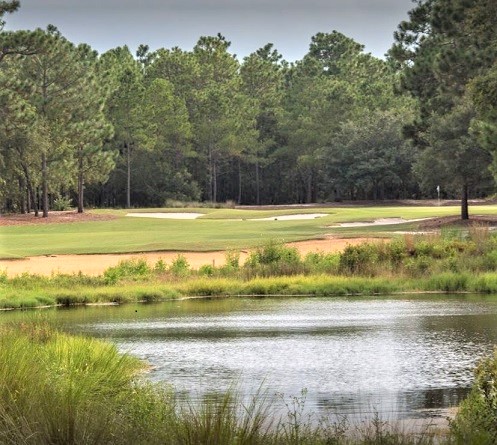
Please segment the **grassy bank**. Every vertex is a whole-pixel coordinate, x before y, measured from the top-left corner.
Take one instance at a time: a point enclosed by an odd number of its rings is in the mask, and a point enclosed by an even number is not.
[[[288,414],[277,414],[268,392],[262,391],[250,400],[240,400],[235,390],[194,405],[186,401],[179,401],[172,390],[145,382],[138,372],[144,367],[132,357],[120,355],[113,345],[91,339],[65,335],[42,323],[3,326],[0,334],[0,444],[19,445],[66,444],[134,444],[208,445],[291,444],[299,445],[342,444],[411,444],[458,443],[449,436],[435,436],[428,433],[417,435],[399,432],[377,418],[360,427],[350,427],[344,419],[310,419],[303,414],[301,400],[288,403]]]
[[[312,253],[302,257],[297,250],[271,241],[253,251],[242,265],[236,251],[228,252],[225,265],[217,267],[208,264],[194,271],[180,254],[170,265],[160,261],[150,266],[143,258],[126,261],[108,269],[99,278],[80,275],[55,275],[48,277],[25,275],[13,278],[0,274],[0,307],[9,308],[115,302],[158,301],[174,298],[200,296],[281,295],[326,296],[389,294],[403,292],[454,292],[497,293],[497,240],[484,226],[466,231],[448,231],[436,236],[405,236],[390,242],[379,242],[347,247],[343,252],[334,254]]]

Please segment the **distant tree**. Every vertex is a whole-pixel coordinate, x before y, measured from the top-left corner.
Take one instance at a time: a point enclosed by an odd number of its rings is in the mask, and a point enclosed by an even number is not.
[[[92,157],[83,147],[96,146],[98,124],[93,126],[99,114],[92,113],[96,93],[92,84],[93,66],[96,61],[96,54],[85,45],[77,47],[65,39],[55,27],[49,26],[40,51],[35,55],[22,60],[19,71],[21,83],[26,89],[26,97],[36,110],[37,118],[46,132],[45,136],[47,140],[46,149],[41,151],[41,180],[43,216],[47,218],[49,209],[49,190],[55,191],[62,181],[66,189],[82,178],[83,156]],[[77,189],[82,193],[82,183]],[[76,149],[77,156],[73,156]]]
[[[261,202],[261,168],[267,167],[270,161],[269,152],[277,147],[277,140],[281,137],[278,127],[282,111],[282,101],[284,90],[284,77],[287,66],[286,62],[282,62],[282,56],[274,49],[272,44],[268,44],[245,58],[240,71],[242,81],[241,88],[244,93],[254,101],[253,105],[257,108],[256,127],[258,133],[257,140],[253,142],[246,156],[246,161],[254,167],[255,179],[255,202],[258,206]]]
[[[239,74],[239,65],[235,57],[227,51],[231,43],[219,34],[215,37],[209,36],[200,38],[193,52],[199,67],[199,76],[194,98],[191,116],[193,126],[195,146],[199,155],[198,159],[203,165],[207,165],[206,192],[207,199],[216,202],[219,197],[219,179],[225,166],[230,169],[231,162],[238,160],[245,146],[250,143],[250,139],[255,139],[255,108],[248,99],[241,91],[241,80]]]
[[[478,141],[474,139],[471,133],[473,114],[466,112],[473,107],[468,102],[467,90],[472,80],[486,72],[497,56],[497,48],[495,34],[495,16],[496,6],[493,0],[427,0],[418,2],[416,6],[409,14],[410,20],[401,23],[395,35],[396,43],[389,53],[403,69],[403,88],[419,101],[419,118],[405,131],[419,148],[428,148],[423,157],[432,156],[432,165],[445,166],[450,176],[454,176],[451,184],[459,183],[461,188],[461,219],[468,219],[468,186],[480,176],[476,173],[488,167],[479,163],[473,179],[468,178],[466,169],[454,169],[453,163],[444,161],[451,159],[463,159],[477,150]],[[440,130],[432,127],[440,124],[451,127]],[[433,137],[448,137],[446,141],[437,141]],[[458,143],[453,139],[456,135],[461,139]],[[458,129],[454,128],[455,124],[462,126]],[[461,116],[472,116],[469,120]],[[482,162],[484,157],[475,158]],[[425,169],[425,175],[430,173]]]
[[[158,173],[156,178],[149,178],[149,183],[154,183],[157,197],[161,197],[161,206],[167,198],[193,200],[198,199],[199,195],[197,185],[187,170],[187,160],[195,154],[192,149],[192,129],[184,99],[176,95],[173,84],[165,79],[158,78],[152,81],[145,91],[143,97],[141,114],[143,121],[143,126],[139,133],[140,145],[153,153],[156,160]]]
[[[68,137],[73,150],[77,174],[76,187],[77,199],[77,213],[84,213],[84,191],[87,184],[105,181],[114,166],[115,151],[104,149],[104,143],[112,138],[113,130],[104,113],[105,102],[109,93],[106,84],[108,73],[99,69],[100,65],[95,55],[87,45],[80,45],[77,49],[79,56],[79,66],[82,70],[81,75],[87,79],[80,79],[80,92],[77,105],[73,108],[70,121],[68,125]]]
[[[462,219],[469,219],[468,204],[469,190],[488,190],[491,183],[491,175],[488,167],[491,162],[491,154],[481,146],[474,133],[468,130],[476,114],[471,102],[466,98],[462,98],[459,104],[455,105],[446,115],[434,115],[427,131],[424,137],[428,143],[428,147],[422,151],[415,165],[415,170],[421,185],[424,189],[429,188],[433,191],[437,185],[442,184],[447,191],[462,190],[462,200],[461,215]]]
[[[140,112],[144,88],[143,81],[143,73],[139,64],[133,57],[126,46],[110,50],[102,55],[102,63],[109,73],[110,93],[105,109],[106,117],[114,127],[113,149],[117,149],[119,154],[118,163],[124,166],[126,180],[125,185],[125,205],[127,209],[131,207],[133,151],[137,148],[138,134],[144,124]]]
[[[416,154],[408,142],[404,140],[402,133],[402,127],[405,120],[404,114],[407,110],[393,110],[388,111],[378,110],[344,122],[333,137],[329,148],[325,149],[323,153],[323,158],[329,184],[333,187],[332,191],[336,199],[340,199],[343,193],[347,192],[349,198],[353,199],[359,196],[365,199],[375,199],[396,198],[408,195],[415,182],[412,172],[412,167]]]

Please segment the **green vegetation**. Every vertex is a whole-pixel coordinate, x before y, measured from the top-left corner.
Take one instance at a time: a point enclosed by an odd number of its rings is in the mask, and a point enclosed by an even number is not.
[[[236,445],[242,444],[251,445],[318,445],[322,444],[357,445],[494,444],[496,436],[495,386],[497,371],[497,354],[485,360],[475,370],[476,379],[470,395],[462,404],[448,431],[405,432],[376,417],[359,426],[350,425],[345,417],[315,419],[304,414],[305,394],[284,401],[288,411],[282,414],[277,408],[276,399],[263,389],[245,401],[240,398],[235,387],[225,394],[213,395],[195,403],[176,395],[172,388],[146,382],[142,375],[146,366],[130,356],[119,354],[114,345],[93,339],[62,334],[41,319],[1,326],[0,334],[0,443],[4,445],[87,444],[109,444]]]
[[[351,228],[342,228],[334,225],[341,222],[362,221],[373,221],[378,218],[399,217],[410,219],[456,215],[459,210],[455,207],[418,207],[412,206],[382,207],[382,206],[354,207],[345,207],[280,210],[272,211],[225,209],[201,209],[206,215],[196,220],[177,220],[125,217],[125,211],[100,210],[94,213],[101,215],[112,215],[118,218],[110,220],[51,224],[0,226],[0,258],[17,258],[27,256],[59,254],[114,253],[157,251],[165,250],[184,251],[239,250],[258,246],[270,240],[288,242],[322,237],[327,234],[335,233],[343,237],[366,236],[389,236],[395,230],[415,230],[419,223],[407,223],[400,225]],[[253,219],[303,213],[324,213],[328,216],[309,220],[271,221],[247,221]],[[497,215],[497,206],[493,205],[478,206],[478,214]],[[174,212],[174,209],[146,209],[153,212]],[[186,211],[199,211],[190,208]]]
[[[253,444],[303,444],[315,445],[326,444],[431,444],[443,438],[426,432],[420,435],[403,433],[376,418],[368,427],[352,427],[343,419],[324,419],[320,422],[303,415],[305,397],[289,400],[287,414],[277,414],[273,399],[263,389],[250,400],[240,400],[235,389],[226,394],[208,398],[197,404],[178,399],[172,390],[145,382],[138,373],[144,367],[135,359],[118,353],[114,345],[91,339],[61,334],[42,321],[3,326],[0,331],[0,443],[5,445],[84,444],[151,445],[156,444],[218,445]]]
[[[379,59],[365,52],[365,46],[333,29],[313,35],[304,58],[289,64],[270,42],[240,60],[231,52],[231,44],[223,35],[201,36],[191,50],[159,48],[151,53],[147,45],[140,45],[135,55],[124,45],[99,55],[86,44],[74,45],[51,24],[46,30],[12,32],[4,29],[6,15],[20,8],[18,0],[0,2],[0,178],[0,211],[36,213],[62,207],[68,196],[82,213],[86,204],[95,207],[139,207],[164,206],[168,202],[224,202],[259,205],[368,199],[435,198],[438,185],[443,198],[462,197],[462,218],[468,218],[468,197],[484,197],[496,191],[492,172],[496,127],[496,39],[494,31],[495,4],[494,0],[420,0],[414,4],[407,21],[400,23],[388,59]]]
[[[496,409],[497,403],[497,387],[496,383],[497,371],[497,353],[480,362],[475,371],[475,379],[470,395],[461,403],[457,417],[452,424],[452,429],[457,440],[461,443],[485,445],[495,444],[497,437],[497,413]]]
[[[66,305],[96,303],[120,303],[142,301],[158,301],[172,298],[206,296],[271,295],[296,295],[319,296],[386,294],[404,292],[459,292],[492,293],[497,291],[497,240],[484,226],[467,230],[444,230],[441,235],[409,235],[390,241],[379,241],[348,247],[340,254],[310,253],[303,257],[293,248],[271,241],[254,250],[242,265],[237,251],[231,251],[226,254],[226,264],[222,266],[205,265],[194,271],[180,253],[170,265],[160,259],[154,266],[139,258],[122,262],[97,277],[55,274],[49,277],[26,274],[9,279],[6,274],[0,275],[0,307],[6,308],[31,307],[43,305]]]

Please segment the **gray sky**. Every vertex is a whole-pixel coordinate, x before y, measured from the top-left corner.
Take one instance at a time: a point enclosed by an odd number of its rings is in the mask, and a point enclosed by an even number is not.
[[[329,32],[336,30],[365,45],[367,51],[381,58],[393,42],[393,33],[400,21],[407,19],[407,12],[414,6],[411,0],[140,0],[21,0],[21,10],[6,17],[7,24],[6,29],[32,29],[38,27],[45,28],[47,24],[55,24],[64,36],[75,43],[85,42],[100,52],[126,43],[133,52],[140,43],[148,44],[151,49],[176,46],[189,51],[201,35],[215,35],[219,32],[232,42],[231,51],[241,58],[271,41],[287,61],[300,60],[307,51],[311,37],[318,32]]]

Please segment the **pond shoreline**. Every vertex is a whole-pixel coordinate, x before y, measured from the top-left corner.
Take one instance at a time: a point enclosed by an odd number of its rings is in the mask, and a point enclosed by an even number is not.
[[[152,299],[148,298],[140,299],[128,299],[120,301],[100,301],[60,303],[37,305],[22,305],[5,307],[0,307],[0,312],[52,309],[57,308],[65,308],[119,306],[129,304],[144,304],[194,300],[203,300],[245,298],[257,299],[276,298],[280,299],[287,298],[332,298],[369,297],[398,297],[412,295],[421,296],[425,295],[442,296],[450,294],[455,295],[488,295],[490,292],[484,291],[479,292],[471,290],[458,291],[444,290],[404,290],[384,293],[382,292],[360,292],[332,294],[315,294],[297,293],[293,294],[283,293],[237,294],[201,295],[187,295],[173,296],[161,299]]]

